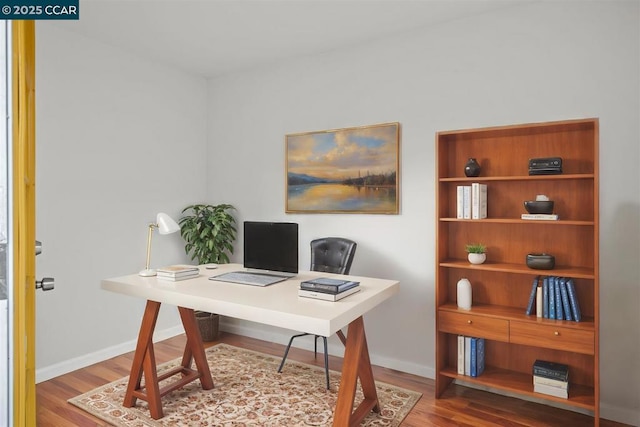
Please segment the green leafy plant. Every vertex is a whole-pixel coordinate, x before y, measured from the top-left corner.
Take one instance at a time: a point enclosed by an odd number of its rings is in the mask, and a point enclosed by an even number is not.
[[[197,259],[199,264],[214,263],[229,263],[229,254],[233,254],[233,244],[236,238],[235,218],[228,212],[235,209],[231,204],[210,205],[206,204],[195,204],[186,207],[182,211],[183,216],[179,221],[182,236],[186,243],[185,252],[191,255],[192,260]]]
[[[474,253],[481,254],[486,253],[486,247],[484,244],[478,243],[473,243],[465,245],[465,248],[466,252],[470,253]]]

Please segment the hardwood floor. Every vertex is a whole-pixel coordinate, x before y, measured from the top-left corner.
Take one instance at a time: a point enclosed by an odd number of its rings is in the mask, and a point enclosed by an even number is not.
[[[593,419],[585,415],[455,385],[451,386],[440,400],[434,398],[434,380],[374,366],[374,377],[378,380],[423,393],[423,396],[402,423],[402,427],[452,426],[593,426]],[[133,356],[131,352],[41,383],[36,385],[37,401],[37,423],[38,427],[97,426],[110,425],[67,403],[68,399],[104,384],[128,375]],[[205,343],[208,347],[219,342],[279,356],[284,353],[284,346],[259,340],[226,333],[222,333],[216,342]],[[155,344],[156,362],[162,363],[182,356],[186,339],[184,334]],[[314,358],[313,352],[292,348],[288,357],[301,362],[323,366],[323,357]],[[340,371],[342,359],[330,356],[331,369]],[[621,427],[626,425],[602,419],[601,427]]]

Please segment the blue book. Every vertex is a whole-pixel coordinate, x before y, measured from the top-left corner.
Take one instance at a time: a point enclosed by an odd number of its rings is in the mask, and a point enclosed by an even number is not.
[[[476,377],[477,375],[477,342],[478,338],[472,337],[471,336],[470,345],[470,371],[469,375],[472,377]]]
[[[548,277],[544,277],[543,280],[542,292],[543,296],[543,318],[549,318],[549,296]]]
[[[478,377],[484,372],[485,366],[485,338],[478,338],[476,345],[476,366],[477,364],[476,373]]]
[[[562,300],[563,310],[565,320],[573,320],[572,317],[570,305],[568,295],[566,284],[566,280],[563,276],[560,279],[560,291]]]
[[[529,299],[525,314],[527,315],[531,315],[533,311],[535,304],[535,298],[537,290],[538,280],[539,282],[539,276],[536,276],[533,281],[532,289],[531,290]]]
[[[552,319],[556,319],[555,306],[556,308],[555,301],[555,295],[554,278],[553,276],[548,279],[549,285],[549,318]]]
[[[554,293],[556,309],[556,316],[555,318],[559,320],[564,320],[562,304],[562,299],[560,289],[560,277],[555,277],[554,280],[554,286],[555,288]]]
[[[572,279],[568,279],[566,282],[568,296],[572,312],[573,319],[578,322],[581,320],[581,313],[577,298],[575,287]]]

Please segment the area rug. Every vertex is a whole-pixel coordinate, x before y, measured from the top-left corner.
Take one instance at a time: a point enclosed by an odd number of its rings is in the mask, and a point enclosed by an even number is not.
[[[71,399],[68,402],[115,426],[137,427],[156,426],[197,426],[201,427],[218,426],[232,427],[253,426],[277,427],[308,426],[328,426],[332,424],[340,378],[340,372],[330,371],[331,390],[326,389],[325,373],[323,368],[288,360],[281,374],[276,372],[281,358],[224,344],[218,344],[207,349],[206,354],[214,382],[214,389],[202,390],[200,382],[195,381],[182,388],[166,395],[162,399],[164,417],[159,420],[151,419],[146,401],[138,399],[136,406],[132,408],[122,407],[128,376]],[[361,426],[398,426],[421,397],[421,393],[376,381],[377,393],[382,410],[380,414],[370,413],[362,422]],[[158,366],[158,374],[179,365],[180,358]],[[356,405],[364,398],[359,390],[355,399]],[[170,378],[161,383],[161,387],[173,380]]]

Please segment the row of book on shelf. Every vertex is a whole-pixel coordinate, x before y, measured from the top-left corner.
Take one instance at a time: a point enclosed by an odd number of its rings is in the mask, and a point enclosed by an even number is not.
[[[485,366],[485,339],[481,338],[458,335],[457,348],[458,352],[457,367],[457,373],[460,375],[465,375],[473,377],[479,376],[484,372]]]
[[[303,297],[331,301],[337,301],[342,299],[359,291],[360,291],[359,282],[325,277],[321,277],[301,282],[298,292],[298,296]]]
[[[189,265],[172,265],[156,269],[158,279],[170,281],[178,281],[185,280],[199,276],[199,269],[197,266]]]
[[[482,219],[487,218],[487,184],[473,183],[469,186],[463,185],[457,186],[456,210],[456,219]]]
[[[569,381],[569,371],[568,366],[564,364],[540,360],[535,360],[533,367],[533,380],[534,392],[541,393],[561,398],[568,399]]]
[[[581,312],[576,292],[575,285],[572,278],[549,276],[544,277],[536,276],[533,280],[533,282],[525,314],[530,315],[535,312],[537,317],[552,319],[574,321],[579,322],[581,319]]]

